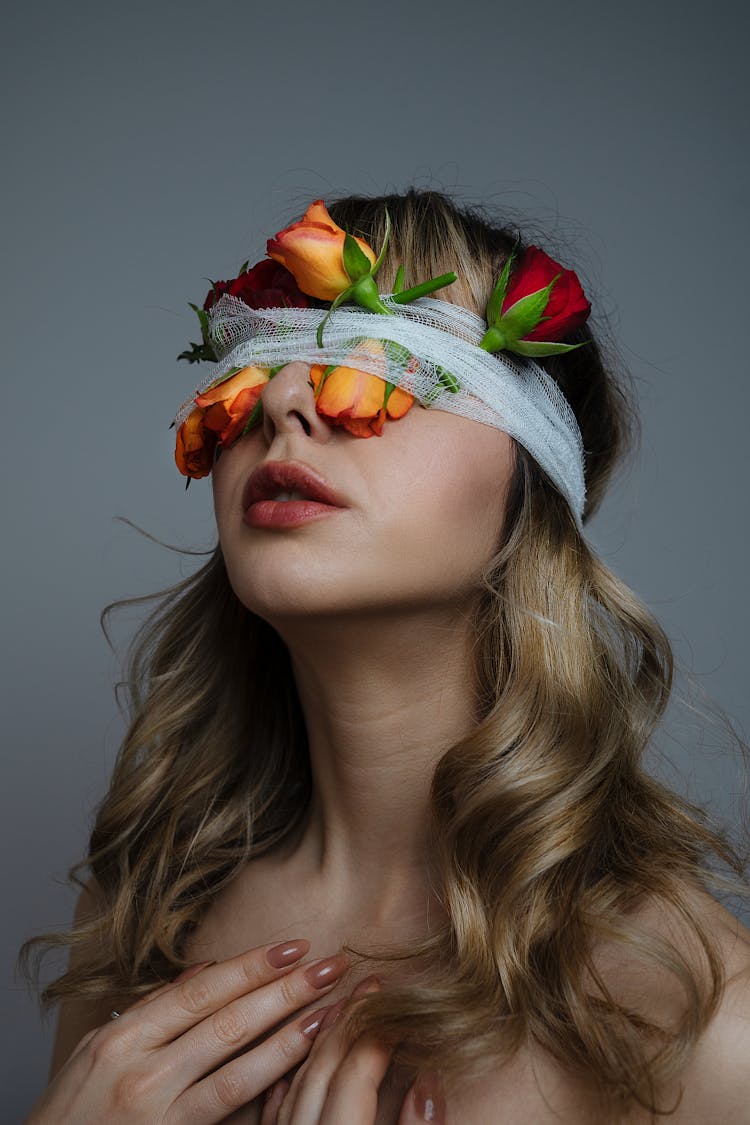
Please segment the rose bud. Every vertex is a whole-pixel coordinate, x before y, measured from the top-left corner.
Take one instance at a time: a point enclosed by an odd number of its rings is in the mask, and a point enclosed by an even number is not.
[[[269,369],[251,366],[247,366],[236,371],[230,376],[196,397],[195,402],[204,412],[204,427],[216,434],[223,447],[228,447],[241,435],[252,412],[259,400],[263,389],[269,379]]]
[[[309,307],[310,302],[307,296],[300,290],[292,273],[277,262],[269,259],[263,259],[231,281],[214,282],[212,289],[206,297],[203,307],[207,312],[221,295],[228,294],[236,297],[253,309],[275,307]]]
[[[208,475],[212,468],[217,438],[216,434],[206,429],[204,423],[204,411],[199,407],[195,407],[178,429],[176,437],[175,460],[180,473],[190,478],[199,479]]]
[[[559,340],[584,323],[591,312],[591,306],[584,293],[576,273],[572,270],[563,268],[539,248],[530,245],[523,256],[522,267],[511,277],[502,307],[503,314],[507,314],[519,300],[548,286],[552,286],[540,323],[524,335],[524,340]]]
[[[303,293],[321,300],[332,301],[352,286],[352,279],[345,269],[343,252],[346,233],[331,218],[322,200],[317,200],[309,206],[301,221],[293,223],[267,242],[268,256],[287,268],[294,276]],[[354,239],[372,267],[377,256],[363,239]]]
[[[592,309],[574,271],[564,268],[537,247],[527,247],[515,272],[510,273],[515,254],[510,255],[493,291],[487,306],[488,329],[480,344],[486,351],[495,352],[505,349],[526,356],[543,356],[567,352],[582,345],[571,345],[558,342],[586,321]]]
[[[393,419],[401,418],[415,401],[412,395],[377,375],[346,366],[338,366],[328,369],[323,365],[312,365],[310,375],[316,395],[316,408],[319,414],[358,437],[380,436],[386,417]],[[370,340],[363,345],[371,354],[382,357],[385,374],[385,358],[383,345],[378,341]]]

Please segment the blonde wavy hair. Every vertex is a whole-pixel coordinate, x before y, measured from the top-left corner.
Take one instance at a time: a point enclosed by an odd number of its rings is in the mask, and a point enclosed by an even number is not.
[[[520,446],[504,528],[481,580],[474,623],[477,718],[475,730],[445,754],[434,773],[431,794],[446,920],[428,939],[402,947],[358,952],[361,956],[413,964],[414,977],[363,1000],[351,1028],[397,1044],[394,1063],[476,1075],[532,1041],[601,1090],[612,1113],[639,1103],[656,1115],[661,1085],[678,1072],[720,1001],[725,978],[718,947],[691,908],[691,891],[711,884],[746,891],[744,859],[707,815],[647,774],[641,760],[672,690],[673,661],[669,641],[646,607],[593,555],[560,495]],[[32,949],[71,946],[71,967],[40,992],[43,1009],[67,997],[141,996],[185,967],[184,946],[217,895],[250,860],[290,838],[304,817],[312,786],[305,728],[286,648],[271,626],[245,609],[232,591],[218,546],[204,567],[164,593],[133,639],[127,667],[130,724],[91,833],[89,854],[69,871],[69,881],[83,887],[78,871],[91,871],[100,913],[67,933],[42,934],[23,943],[18,963],[38,988],[39,952],[30,972]],[[520,232],[433,191],[410,190],[401,195],[341,199],[328,207],[336,222],[380,247],[387,203],[394,228],[378,287],[387,291],[402,260],[408,281],[455,269],[460,280],[439,295],[483,314],[490,290]],[[568,337],[587,346],[542,363],[561,386],[578,419],[586,449],[587,517],[593,512],[636,427],[626,382],[609,370],[588,325]],[[666,1027],[616,1000],[598,971],[593,952],[604,941],[674,975],[686,997],[681,1017]],[[636,922],[635,907],[652,897],[674,908],[703,953],[695,960]],[[723,879],[713,871],[717,858],[734,874]]]

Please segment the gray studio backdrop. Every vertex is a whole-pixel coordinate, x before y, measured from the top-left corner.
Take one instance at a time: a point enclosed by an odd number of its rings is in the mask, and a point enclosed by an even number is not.
[[[202,301],[209,277],[230,277],[314,197],[421,186],[445,188],[466,201],[509,207],[534,218],[582,273],[638,382],[645,417],[639,465],[621,480],[589,534],[608,562],[661,617],[701,692],[746,728],[746,436],[750,406],[747,377],[747,163],[740,124],[746,117],[746,7],[737,3],[535,3],[414,1],[352,6],[332,3],[35,3],[5,13],[0,109],[4,122],[2,299],[4,518],[3,833],[4,1120],[18,1120],[45,1082],[54,1022],[44,1025],[12,968],[19,943],[34,932],[69,924],[73,901],[63,876],[85,847],[93,807],[104,791],[122,730],[111,688],[118,668],[99,630],[98,615],[105,602],[165,586],[196,565],[149,542],[113,518],[122,514],[165,540],[200,550],[212,544],[210,486],[199,481],[186,493],[174,465],[170,418],[194,385],[196,370],[174,358],[197,335],[188,301]],[[739,815],[738,766],[725,733],[674,708],[659,770],[683,790],[735,824]],[[121,642],[138,616],[130,613],[114,631]]]

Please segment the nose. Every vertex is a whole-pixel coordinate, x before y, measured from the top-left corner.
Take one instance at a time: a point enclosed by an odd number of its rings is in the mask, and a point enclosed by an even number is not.
[[[302,361],[293,361],[278,371],[264,388],[262,395],[263,411],[263,430],[266,441],[269,446],[277,434],[285,433],[298,434],[302,432],[320,443],[328,442],[331,432],[329,425],[316,411],[314,392],[310,379],[310,366]]]

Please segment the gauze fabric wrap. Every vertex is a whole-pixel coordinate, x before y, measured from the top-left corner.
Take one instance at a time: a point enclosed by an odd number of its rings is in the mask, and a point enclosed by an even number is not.
[[[323,331],[323,348],[317,346],[316,333],[325,309],[273,307],[254,310],[239,299],[225,293],[209,312],[209,335],[219,360],[195,392],[201,393],[233,368],[246,366],[273,367],[297,360],[308,364],[343,365],[376,375],[405,389],[422,404],[461,415],[501,429],[520,442],[566,498],[580,528],[585,498],[582,437],[572,410],[553,379],[534,361],[504,353],[489,353],[478,346],[486,330],[486,322],[465,307],[429,297],[398,305],[389,294],[380,298],[396,315],[373,313],[358,306],[341,306],[330,314]],[[192,398],[182,405],[175,419],[178,426],[194,407]],[[384,352],[374,352],[370,340],[384,342]]]

